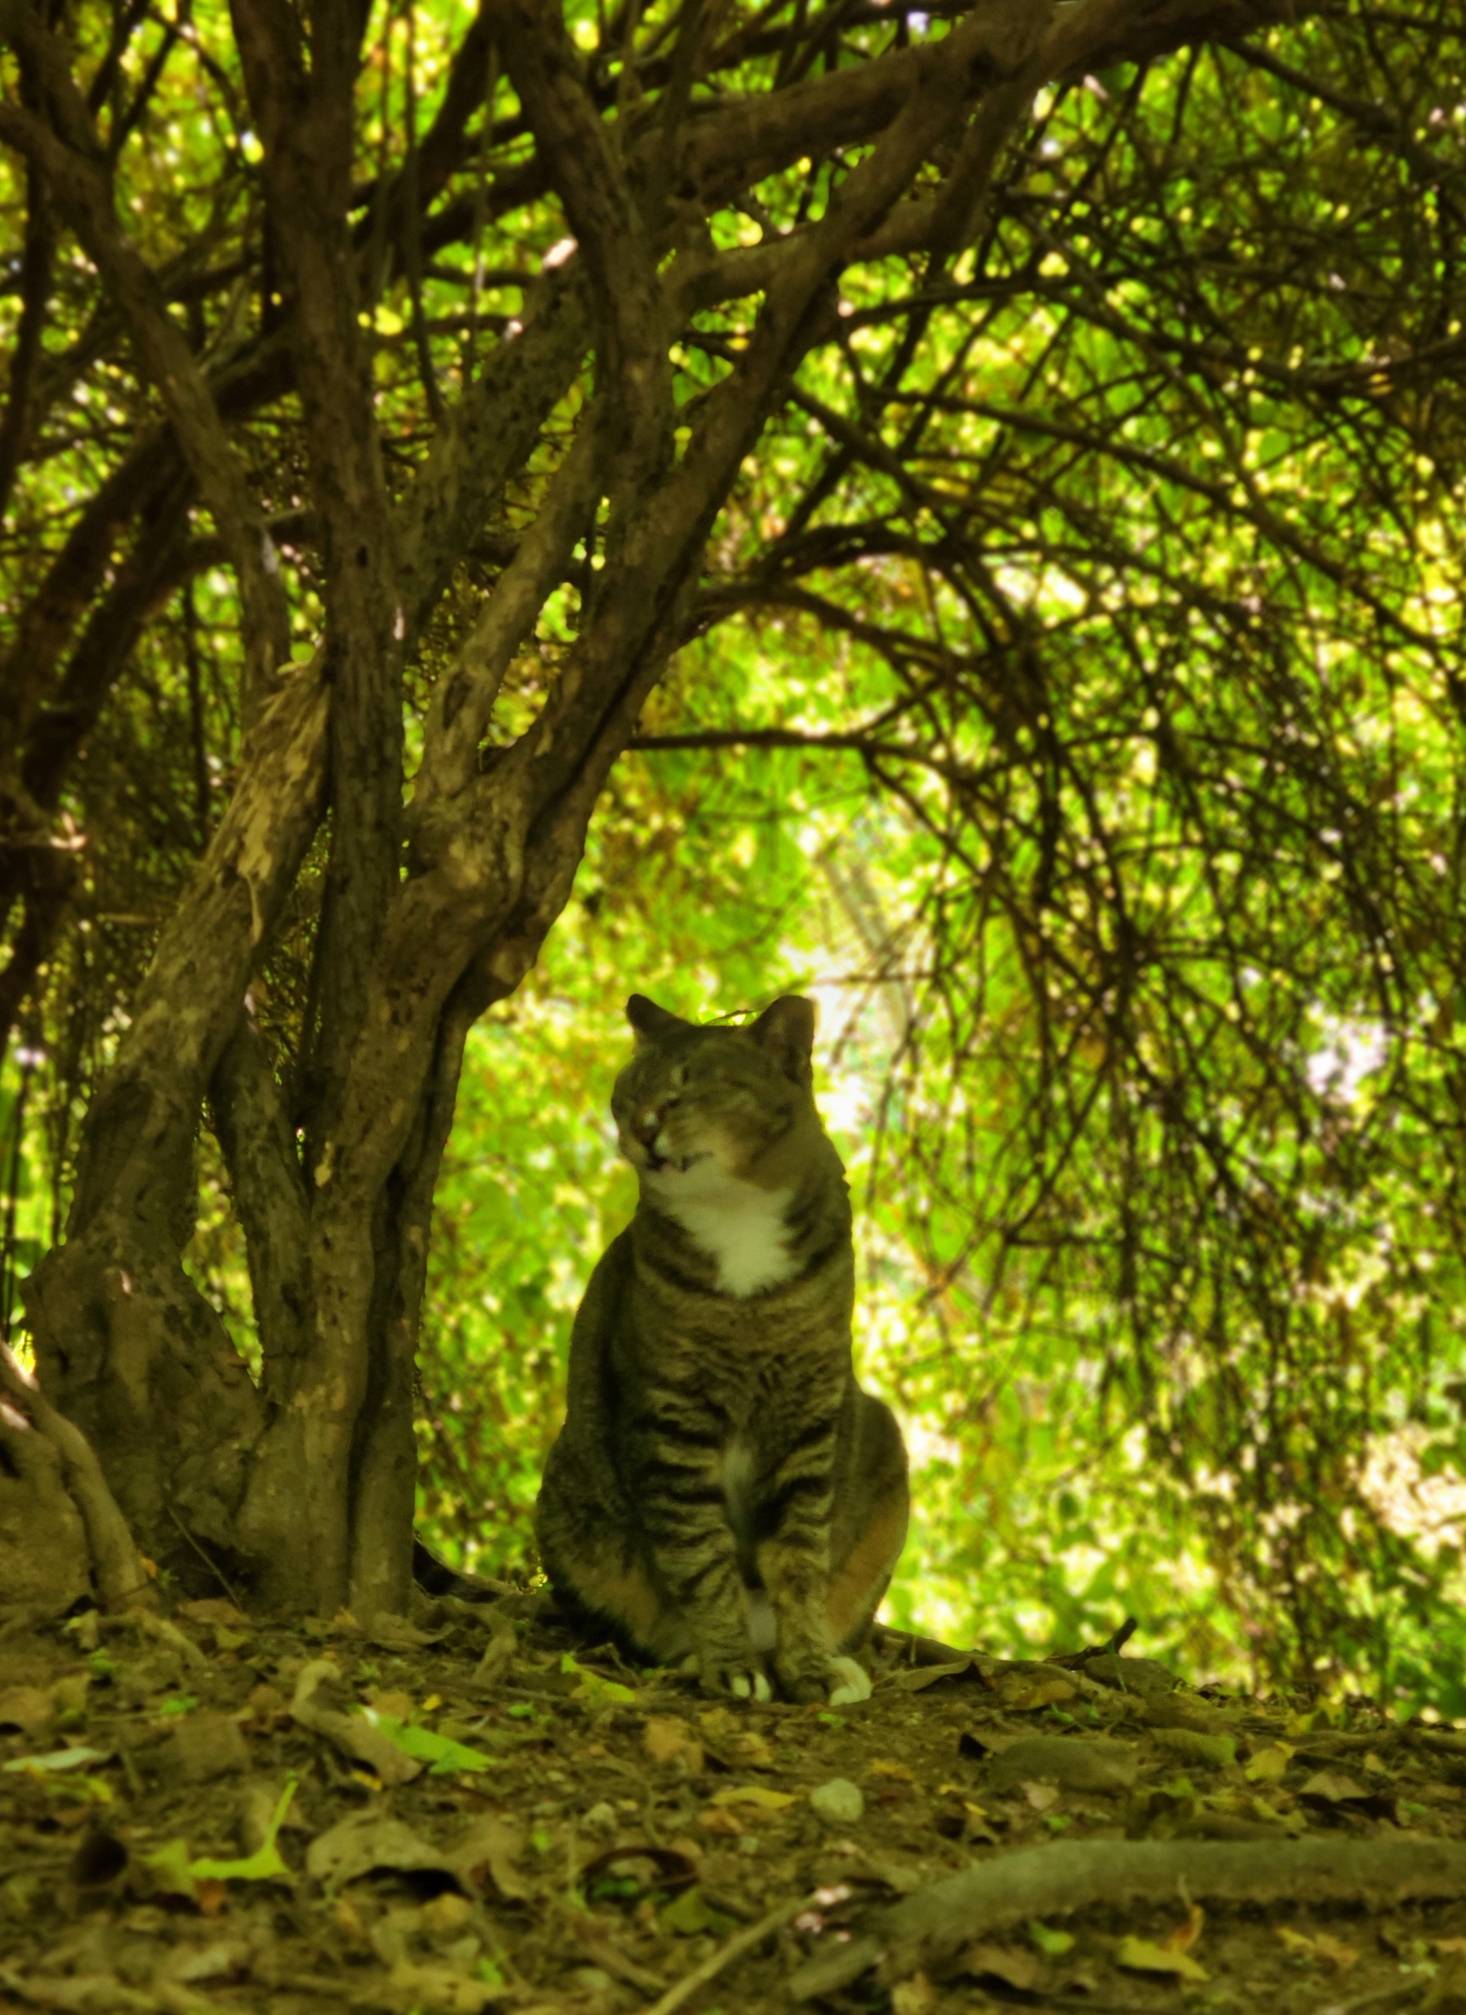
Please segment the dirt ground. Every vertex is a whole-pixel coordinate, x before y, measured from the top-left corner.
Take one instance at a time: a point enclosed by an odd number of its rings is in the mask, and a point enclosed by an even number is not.
[[[367,1635],[349,1621],[291,1630],[256,1626],[225,1602],[182,1604],[171,1617],[83,1615],[51,1628],[0,1631],[0,2008],[203,2015],[212,2010],[540,2011],[659,2015],[794,2008],[941,2015],[958,2009],[1276,2011],[1466,2010],[1466,1878],[1466,1761],[1466,1733],[1388,1720],[1366,1706],[1331,1713],[1192,1693],[1146,1658],[1105,1654],[1065,1667],[966,1660],[945,1668],[886,1664],[870,1702],[838,1709],[714,1702],[675,1676],[638,1673],[572,1643],[519,1595],[497,1603],[425,1602],[412,1621]],[[934,1886],[973,1867],[983,1892]]]

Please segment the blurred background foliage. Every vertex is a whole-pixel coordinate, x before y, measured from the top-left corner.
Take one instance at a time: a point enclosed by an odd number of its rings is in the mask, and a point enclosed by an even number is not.
[[[606,1117],[632,989],[696,1018],[809,991],[822,1006],[821,1095],[857,1199],[863,1370],[900,1407],[914,1454],[917,1516],[892,1619],[1004,1652],[1076,1647],[1137,1614],[1144,1648],[1200,1680],[1355,1689],[1466,1714],[1466,1386],[1462,1363],[1462,627],[1466,43],[1452,4],[1405,14],[1343,4],[1257,38],[1073,79],[1042,95],[970,244],[943,262],[896,254],[856,268],[718,526],[690,638],[611,780],[571,902],[530,982],[475,1032],[440,1191],[421,1364],[421,1528],[445,1553],[484,1572],[531,1572],[529,1506],[558,1415],[569,1320],[591,1266],[634,1202]],[[13,1035],[0,1081],[5,1322],[16,1319],[23,1276],[62,1227],[79,1114],[126,1013],[159,919],[212,827],[237,747],[238,627],[206,526],[192,526],[51,797],[68,876],[40,957],[12,923]],[[496,128],[441,171],[415,260],[381,256],[376,368],[406,470],[424,426],[423,347],[463,368],[530,300],[562,225],[543,197],[487,202],[524,156],[506,84],[488,72]],[[159,65],[140,125],[168,146],[117,153],[139,228],[205,344],[248,361],[252,308],[227,256],[250,231],[252,141],[231,110],[228,38],[204,11],[190,26],[219,89],[196,100]],[[0,548],[0,608],[17,609],[140,419],[118,336],[66,263],[44,342],[55,402],[2,471],[14,500]],[[461,23],[449,7],[389,8],[362,96],[362,144],[386,162],[414,118],[432,135]],[[888,33],[941,35],[944,12],[800,9],[728,10],[719,89],[753,88],[822,24],[827,62],[856,61]],[[218,1155],[203,1132],[191,1267],[250,1356],[249,1281]],[[751,245],[817,211],[854,149],[766,181],[710,219],[716,243]],[[290,425],[268,408],[249,420],[283,555],[311,606]],[[748,335],[746,303],[695,313],[675,354],[678,399],[695,402]],[[310,881],[256,991],[266,1025],[298,1023],[309,965]],[[466,562],[420,658],[419,711],[442,639],[471,619],[533,497]],[[633,22],[652,63],[670,9],[566,10],[591,61]],[[146,22],[115,67],[140,83],[165,33]],[[540,646],[573,634],[580,587],[568,582]],[[506,697],[506,729],[537,694],[531,658]],[[2,200],[8,236],[25,239],[22,174]],[[18,339],[20,292],[0,297],[0,337]]]

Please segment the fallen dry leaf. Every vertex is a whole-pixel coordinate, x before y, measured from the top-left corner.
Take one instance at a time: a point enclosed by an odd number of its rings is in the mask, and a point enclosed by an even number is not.
[[[1236,1762],[1236,1743],[1233,1735],[1206,1733],[1187,1727],[1161,1727],[1153,1730],[1152,1739],[1158,1747],[1180,1757],[1187,1762],[1215,1768],[1228,1767]]]
[[[306,1871],[329,1890],[337,1888],[373,1871],[454,1873],[449,1857],[399,1819],[376,1809],[352,1814],[313,1839],[306,1853]]]
[[[678,1765],[690,1775],[698,1775],[704,1767],[704,1750],[702,1744],[685,1720],[674,1716],[649,1716],[644,1726],[642,1736],[642,1749],[655,1764]]]
[[[1162,1942],[1166,1948],[1184,1951],[1188,1950],[1199,1940],[1206,1922],[1205,1912],[1197,1903],[1191,1903],[1187,1919],[1171,1931]]]
[[[484,1813],[473,1819],[462,1832],[455,1836],[450,1846],[451,1865],[458,1878],[470,1892],[483,1891],[485,1872],[500,1896],[507,1900],[525,1900],[533,1894],[533,1888],[515,1865],[523,1845],[523,1835],[518,1825],[492,1813]]]
[[[1348,1971],[1362,1955],[1359,1949],[1325,1932],[1305,1932],[1279,1925],[1275,1932],[1288,1949],[1340,1972]]]
[[[225,1598],[207,1597],[179,1602],[175,1613],[189,1621],[239,1630],[249,1628],[250,1620],[234,1603]]]
[[[1010,1671],[1001,1674],[994,1685],[1002,1706],[1016,1712],[1032,1712],[1050,1705],[1062,1704],[1078,1697],[1081,1689],[1074,1680],[1056,1671]]]
[[[56,1704],[48,1690],[28,1685],[16,1685],[0,1691],[0,1728],[17,1729],[28,1735],[38,1734],[50,1724],[56,1712]]]
[[[937,1989],[927,1975],[919,1972],[909,1979],[896,1984],[891,1990],[890,2005],[893,2015],[926,2015],[938,2006],[940,1997]]]
[[[963,1951],[955,1969],[974,1979],[990,1978],[1021,1994],[1027,1994],[1035,1990],[1043,1979],[1044,1965],[1036,1952],[1021,1947],[992,1942],[978,1942]]]
[[[489,1641],[480,1657],[475,1673],[475,1680],[482,1686],[496,1685],[506,1676],[519,1651],[519,1640],[511,1621],[490,1611],[484,1619],[490,1632]]]
[[[439,2015],[480,2015],[480,2011],[505,1998],[511,1991],[505,1983],[491,1984],[442,1964],[419,1964],[401,1959],[390,1967],[390,1984],[402,1994],[406,2004],[432,2008]]]
[[[767,1740],[727,1708],[720,1706],[702,1710],[697,1717],[705,1740],[717,1759],[730,1765],[734,1762],[748,1768],[768,1768],[774,1765],[774,1754]]]
[[[738,1921],[710,1902],[703,1892],[694,1886],[683,1890],[657,1913],[657,1922],[665,1930],[682,1937],[714,1936],[722,1938],[737,1929]]]
[[[739,1729],[724,1747],[725,1758],[746,1768],[769,1769],[775,1767],[776,1759],[769,1742],[754,1730]]]
[[[1344,1772],[1321,1770],[1311,1774],[1299,1789],[1298,1797],[1328,1803],[1342,1803],[1368,1800],[1377,1795]]]
[[[369,1705],[380,1714],[405,1722],[410,1720],[417,1706],[412,1696],[403,1689],[373,1689],[367,1691],[364,1697]],[[422,1711],[427,1712],[432,1703],[423,1702]]]
[[[1268,1783],[1279,1781],[1286,1772],[1294,1754],[1293,1745],[1276,1743],[1257,1749],[1244,1766],[1244,1774],[1251,1782]]]
[[[340,1684],[340,1672],[331,1660],[311,1660],[300,1672],[289,1713],[299,1724],[331,1741],[335,1746],[369,1766],[384,1785],[403,1784],[422,1773],[424,1761],[409,1756],[382,1731],[364,1719],[330,1703],[332,1691]]]
[[[1186,1952],[1130,1934],[1119,1941],[1114,1954],[1116,1964],[1128,1970],[1168,1976],[1194,1982],[1204,1982],[1210,1977],[1204,1968]]]
[[[715,1793],[710,1802],[714,1807],[748,1806],[771,1811],[784,1809],[797,1802],[796,1795],[760,1785],[749,1784],[727,1786]]]
[[[455,1937],[471,1924],[474,1912],[469,1899],[455,1891],[446,1890],[422,1905],[418,1913],[418,1924],[425,1935],[440,1941]]]
[[[905,1668],[892,1674],[884,1683],[888,1687],[905,1692],[919,1692],[943,1682],[968,1680],[987,1685],[986,1675],[976,1658],[969,1657],[943,1664]]]
[[[725,1807],[707,1807],[698,1815],[696,1823],[702,1831],[717,1836],[734,1837],[744,1833],[745,1827],[736,1812]]]

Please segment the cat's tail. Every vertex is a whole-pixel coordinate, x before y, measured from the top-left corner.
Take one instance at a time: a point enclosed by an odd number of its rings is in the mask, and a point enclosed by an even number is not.
[[[520,1592],[508,1584],[455,1569],[436,1555],[421,1539],[414,1535],[412,1565],[414,1582],[427,1594],[433,1596],[453,1596],[463,1600],[477,1602],[497,1601],[506,1595]]]

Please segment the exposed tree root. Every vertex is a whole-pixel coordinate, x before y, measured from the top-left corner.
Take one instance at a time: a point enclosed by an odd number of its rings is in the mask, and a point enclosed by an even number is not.
[[[80,1429],[51,1404],[8,1346],[0,1343],[0,1389],[29,1422],[29,1429],[11,1427],[6,1443],[14,1453],[24,1435],[32,1433],[53,1453],[59,1468],[59,1483],[82,1519],[97,1599],[107,1609],[152,1604],[155,1597],[130,1531],[107,1484],[94,1450]],[[41,1483],[41,1471],[30,1464],[32,1482]]]
[[[975,1647],[957,1647],[928,1636],[877,1623],[870,1629],[869,1646],[883,1662],[893,1667],[926,1667],[958,1663],[964,1659],[981,1658],[996,1670],[1015,1662],[989,1657]],[[1042,1662],[1062,1667],[1075,1667],[1102,1655],[1118,1654],[1138,1628],[1137,1618],[1128,1617],[1107,1640],[1075,1652],[1047,1657]],[[429,1556],[434,1568],[441,1566]]]
[[[1106,1840],[1063,1842],[994,1857],[906,1897],[877,1916],[869,1933],[813,1958],[794,1972],[789,1988],[798,2001],[829,1993],[878,1964],[892,1980],[951,1956],[972,1940],[1017,1921],[1054,1916],[1098,1905],[1119,1906],[1188,1898],[1195,1902],[1386,1907],[1409,1901],[1457,1899],[1466,1896],[1466,1843],[1423,1839],[1317,1839],[1272,1842],[1140,1841]]]
[[[898,1629],[893,1626],[878,1623],[872,1626],[868,1647],[892,1667],[924,1667],[952,1664],[977,1655],[969,1648],[955,1647],[935,1638]]]

